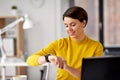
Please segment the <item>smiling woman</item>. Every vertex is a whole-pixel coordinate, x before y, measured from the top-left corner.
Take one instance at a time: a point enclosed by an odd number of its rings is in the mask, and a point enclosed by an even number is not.
[[[53,64],[57,67],[57,73],[56,80],[81,80],[81,75],[82,59],[85,57],[102,56],[103,50],[103,48],[100,42],[93,40],[88,37],[87,36],[84,32],[84,29],[87,23],[88,17],[87,12],[81,7],[75,6],[66,10],[64,14],[63,15],[63,21],[67,31],[68,35],[67,37],[61,38],[52,42],[42,49],[29,56],[27,60],[27,64],[31,65],[32,66],[37,66],[43,64],[47,62],[49,62]],[[47,54],[47,59],[46,57]]]

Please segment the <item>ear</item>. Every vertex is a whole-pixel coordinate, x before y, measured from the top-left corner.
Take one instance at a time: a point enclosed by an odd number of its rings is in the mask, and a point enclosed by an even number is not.
[[[83,20],[83,28],[87,27],[86,26],[86,20]]]

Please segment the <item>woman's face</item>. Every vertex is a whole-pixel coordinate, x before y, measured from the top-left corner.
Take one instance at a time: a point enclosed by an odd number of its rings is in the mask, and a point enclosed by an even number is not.
[[[79,21],[79,20],[68,17],[64,17],[64,24],[66,28],[66,30],[68,34],[71,38],[78,39],[79,39],[83,36],[81,35],[84,35],[84,30],[83,30],[85,26],[85,20],[82,22]]]

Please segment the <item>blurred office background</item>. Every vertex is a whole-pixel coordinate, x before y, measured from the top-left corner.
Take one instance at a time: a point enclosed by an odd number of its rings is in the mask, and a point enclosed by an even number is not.
[[[64,37],[67,35],[65,31],[62,19],[62,15],[66,9],[72,6],[82,6],[88,12],[88,16],[89,18],[88,23],[85,29],[87,35],[92,38],[96,40],[99,40],[103,45],[105,49],[104,51],[105,55],[119,55],[120,53],[120,36],[119,38],[120,30],[120,21],[120,11],[119,9],[120,5],[120,1],[118,0],[0,0],[0,16],[9,16],[13,15],[11,12],[11,7],[14,5],[16,5],[18,9],[17,8],[18,11],[17,16],[21,16],[25,14],[28,14],[33,23],[33,28],[32,28],[28,30],[24,30],[24,48],[25,58],[26,58],[31,54],[39,50],[44,47],[49,43],[54,40],[61,38],[59,37]],[[43,66],[39,66],[35,67],[27,67],[27,72],[28,80],[40,80],[41,78],[41,70],[45,69],[44,68]],[[55,79],[56,67],[55,67],[51,64],[49,65],[50,69],[48,76],[49,77],[48,80],[53,80]],[[12,71],[10,72],[6,72],[8,73],[12,73]]]

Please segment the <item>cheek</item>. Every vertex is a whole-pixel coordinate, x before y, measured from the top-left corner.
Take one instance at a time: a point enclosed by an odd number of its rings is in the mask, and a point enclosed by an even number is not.
[[[79,28],[81,27],[78,26],[74,27],[75,32],[76,31],[79,31],[81,29]]]
[[[84,29],[80,27],[76,27],[78,28],[75,28],[75,30],[77,33],[81,33],[83,30]]]
[[[69,29],[68,31],[68,28],[65,28],[65,29],[68,34]]]
[[[65,28],[66,31],[68,31],[68,28]]]

